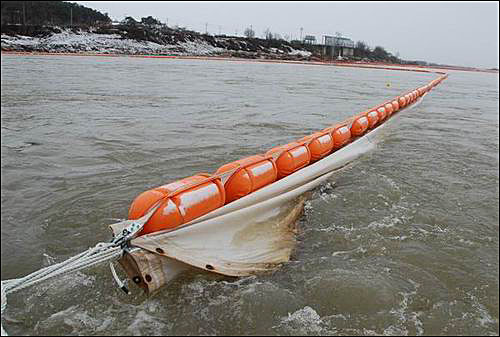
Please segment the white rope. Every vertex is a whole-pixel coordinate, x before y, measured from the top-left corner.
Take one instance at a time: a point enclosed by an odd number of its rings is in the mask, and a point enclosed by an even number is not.
[[[34,272],[28,275],[17,279],[1,280],[1,309],[2,317],[7,303],[6,295],[34,285],[57,276],[74,272],[91,267],[98,264],[115,260],[121,257],[124,248],[130,240],[136,236],[142,229],[144,225],[160,205],[158,203],[150,209],[146,215],[136,220],[126,220],[114,225],[123,225],[124,228],[121,234],[117,235],[112,242],[106,243],[99,243],[95,246],[85,251],[62,262],[51,265]],[[2,336],[7,335],[0,323]],[[125,290],[124,284],[118,283],[123,290]],[[116,272],[112,269],[115,277]]]
[[[3,291],[7,294],[20,290],[57,276],[60,275],[81,270],[104,262],[118,258],[122,252],[122,248],[113,246],[111,243],[99,243],[98,245],[65,261],[43,268],[24,277],[16,279],[4,280],[1,281]]]
[[[7,304],[6,295],[12,293],[55,277],[61,275],[66,274],[88,268],[98,264],[117,259],[122,255],[122,248],[113,243],[99,243],[94,247],[90,248],[86,251],[81,253],[62,262],[51,265],[34,272],[22,278],[6,280],[1,280],[1,310],[2,316]],[[2,336],[7,336],[2,324],[1,331]]]

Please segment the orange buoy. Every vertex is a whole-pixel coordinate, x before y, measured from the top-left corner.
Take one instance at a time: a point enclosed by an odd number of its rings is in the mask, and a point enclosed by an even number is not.
[[[393,102],[392,100],[393,112],[393,113],[398,111],[400,109],[399,104],[397,101],[398,100],[394,100]]]
[[[399,101],[400,108],[404,108],[406,105],[406,98],[404,96],[400,96],[402,97],[399,97],[398,101]]]
[[[387,117],[387,113],[384,107],[381,107],[377,109],[378,117],[379,115],[379,120],[380,122],[384,121]]]
[[[355,136],[361,136],[367,131],[369,124],[368,120],[366,116],[358,116],[354,121],[351,127],[351,134]],[[379,117],[380,119],[380,114]]]
[[[333,138],[329,132],[317,132],[313,134],[305,137],[299,140],[299,142],[305,142],[308,147],[311,154],[311,163],[321,159],[330,153],[333,149],[334,144],[333,143]]]
[[[393,107],[391,103],[386,103],[388,104],[384,104],[386,105],[384,106],[387,113],[388,117],[392,115],[393,111]]]
[[[129,219],[137,219],[145,215],[150,208],[160,201],[160,206],[145,225],[140,235],[146,234],[166,229],[171,229],[188,222],[224,205],[225,201],[225,192],[224,187],[220,179],[216,178],[210,178],[210,175],[197,175],[164,185],[144,192],[135,198],[129,209]]]
[[[411,96],[408,94],[406,94],[405,97],[407,104],[408,105],[412,103]]]
[[[368,128],[371,129],[377,124],[379,119],[377,111],[373,110],[366,114],[367,119],[368,117],[368,121],[369,123]]]
[[[278,171],[278,179],[282,178],[289,175],[298,170],[306,166],[310,163],[311,158],[311,154],[308,147],[302,143],[295,142],[276,147],[268,151],[266,155],[270,156],[277,153],[281,153],[277,159],[275,160]]]
[[[339,124],[329,128],[324,129],[323,131],[326,131],[330,133],[333,139],[334,147],[333,145],[333,150],[336,150],[342,147],[350,141],[351,137],[351,132],[347,125]]]
[[[220,174],[237,169],[224,184],[226,199],[226,203],[229,203],[257,190],[277,180],[278,171],[275,163],[271,158],[267,158],[261,155],[255,155],[250,157],[244,158],[221,166],[216,172],[216,174]]]

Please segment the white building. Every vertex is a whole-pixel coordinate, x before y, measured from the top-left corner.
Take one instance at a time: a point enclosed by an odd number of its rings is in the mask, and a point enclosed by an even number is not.
[[[323,55],[328,58],[334,59],[335,58],[351,57],[354,55],[354,51],[355,43],[350,39],[345,37],[323,36],[324,44],[323,51]]]

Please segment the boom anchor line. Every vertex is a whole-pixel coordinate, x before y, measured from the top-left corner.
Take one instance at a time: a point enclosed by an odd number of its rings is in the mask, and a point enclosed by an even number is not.
[[[158,202],[141,218],[134,220],[126,220],[119,222],[113,225],[119,225],[124,227],[121,233],[112,239],[111,242],[101,242],[81,253],[62,262],[51,265],[41,269],[21,278],[5,280],[1,280],[1,311],[2,317],[7,305],[7,295],[9,294],[61,275],[71,273],[91,267],[109,261],[112,274],[120,289],[128,294],[130,293],[124,282],[119,280],[113,265],[114,261],[118,260],[129,247],[130,241],[138,235],[146,223],[160,206],[160,202]],[[8,335],[1,324],[1,335],[6,336]]]

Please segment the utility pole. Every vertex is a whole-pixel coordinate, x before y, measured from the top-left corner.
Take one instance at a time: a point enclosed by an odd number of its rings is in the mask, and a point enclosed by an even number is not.
[[[73,9],[71,6],[70,11],[70,26],[74,25],[73,24],[73,16],[72,11],[73,13]]]
[[[302,43],[302,38],[303,28],[302,26],[300,29],[300,39]]]
[[[208,35],[208,23],[206,23],[205,26],[205,34]]]
[[[221,35],[221,26],[219,24],[219,35]]]

